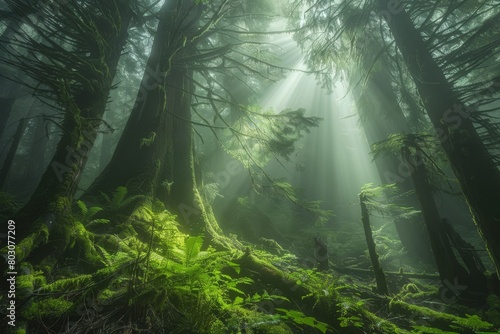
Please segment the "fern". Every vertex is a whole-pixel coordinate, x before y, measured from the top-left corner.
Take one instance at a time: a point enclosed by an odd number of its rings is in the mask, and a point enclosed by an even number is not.
[[[312,317],[305,316],[301,311],[284,309],[280,308],[276,308],[275,310],[284,314],[279,316],[283,319],[292,321],[298,325],[305,325],[313,328],[322,332],[322,333],[326,333],[326,331],[331,327],[327,323],[321,322]]]
[[[119,211],[138,199],[146,199],[147,197],[143,195],[138,195],[127,197],[128,192],[127,188],[123,186],[119,186],[114,191],[111,198],[107,195],[103,193],[101,193],[105,202],[107,203],[106,210],[113,212]]]
[[[367,183],[362,186],[361,193],[365,195],[365,203],[370,213],[377,213],[383,216],[389,215],[408,218],[413,217],[421,212],[414,209],[414,208],[391,204],[396,201],[393,195],[398,193],[398,187],[394,184],[389,184],[374,188],[372,183]]]
[[[185,251],[186,255],[185,262],[186,266],[189,266],[192,260],[196,258],[200,252],[202,243],[203,243],[203,238],[200,236],[192,236],[185,239],[185,246],[186,250]]]
[[[124,200],[128,191],[126,187],[120,186],[118,187],[117,187],[113,194],[113,196],[110,204],[112,209],[117,209],[121,207]]]
[[[86,204],[83,201],[79,200],[76,203],[79,209],[81,217],[82,224],[87,227],[109,223],[109,219],[94,219],[94,216],[98,213],[104,210],[100,207],[92,207],[88,208]]]
[[[217,183],[208,183],[210,184],[205,184],[202,189],[202,193],[204,198],[207,202],[208,204],[212,204],[215,199],[219,197],[221,198],[225,197],[219,193],[219,184]]]

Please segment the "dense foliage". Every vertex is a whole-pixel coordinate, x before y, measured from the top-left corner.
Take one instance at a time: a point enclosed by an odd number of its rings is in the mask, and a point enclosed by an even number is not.
[[[496,1],[284,0],[278,3],[266,0],[122,0],[48,1],[7,0],[0,3],[0,179],[2,276],[0,302],[4,315],[0,332],[20,333],[500,333],[500,210],[499,131],[497,118],[500,106],[499,29],[500,4]],[[319,87],[303,87],[307,75],[314,76]],[[343,121],[355,117],[357,133]],[[329,137],[317,137],[321,130],[338,132]],[[348,104],[332,103],[331,93]],[[336,151],[348,152],[340,161]]]

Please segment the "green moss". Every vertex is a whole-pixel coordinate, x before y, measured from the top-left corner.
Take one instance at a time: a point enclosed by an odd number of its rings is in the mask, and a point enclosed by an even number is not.
[[[496,327],[500,327],[500,297],[496,295],[492,294],[493,295],[488,296],[487,301],[489,307],[484,313],[484,315],[487,320],[492,322]]]
[[[34,271],[31,269],[25,268],[26,272],[18,276],[16,284],[17,292],[17,296],[21,301],[25,297],[30,295],[34,290],[39,288],[46,284],[46,280],[45,277],[41,271]],[[23,262],[23,266],[25,265]]]
[[[92,281],[92,275],[81,275],[76,277],[63,279],[58,280],[52,283],[46,285],[41,288],[45,292],[66,292],[82,288],[85,285]]]
[[[85,229],[76,236],[73,245],[74,250],[78,253],[78,258],[79,258],[88,264],[86,265],[101,266],[104,260],[96,250],[94,244],[95,243],[91,240],[91,236]],[[79,222],[78,224],[84,227]]]
[[[49,238],[49,232],[47,226],[44,224],[39,222],[37,225],[36,230],[26,237],[22,239],[20,243],[16,247],[16,258],[17,262],[21,262],[39,245],[47,243]]]
[[[57,213],[59,215],[67,214],[69,210],[71,207],[72,200],[70,198],[63,196],[57,198],[54,202],[52,202],[49,208],[49,211]]]
[[[46,277],[49,277],[52,273],[52,272],[55,268],[57,261],[53,256],[48,256],[43,259],[40,262],[36,267],[37,269],[41,270]]]
[[[50,298],[35,302],[31,303],[22,313],[26,319],[37,319],[42,318],[47,320],[50,319],[57,319],[71,310],[74,304],[62,298]]]
[[[433,327],[448,331],[455,330],[462,332],[469,330],[476,331],[483,331],[491,329],[492,325],[489,323],[482,320],[477,316],[467,316],[464,318],[450,314],[436,311],[428,308],[410,304],[392,299],[389,305],[390,311],[395,313],[404,315],[410,317],[416,317],[420,319],[425,319],[428,324]]]
[[[266,325],[259,327],[258,326],[255,330],[255,334],[293,334],[292,330],[289,327],[284,324],[277,324],[275,325]]]
[[[221,320],[217,319],[211,324],[210,328],[209,333],[214,334],[224,334],[229,333],[228,329]]]
[[[0,217],[2,217],[2,220],[6,220],[10,218],[14,215],[15,212],[19,210],[19,205],[17,202],[16,197],[10,194],[4,192],[0,192],[0,203],[2,203],[2,206],[0,208]]]

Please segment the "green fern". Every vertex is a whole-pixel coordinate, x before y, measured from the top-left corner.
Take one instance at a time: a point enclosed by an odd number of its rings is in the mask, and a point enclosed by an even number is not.
[[[192,260],[196,258],[200,252],[203,241],[203,237],[199,236],[192,236],[185,239],[185,255],[186,253],[185,264],[187,266],[189,266]]]
[[[109,223],[109,221],[110,220],[101,218],[102,219],[94,219],[94,216],[98,213],[104,210],[100,207],[92,207],[88,208],[86,204],[83,201],[79,200],[76,203],[79,209],[81,217],[81,221],[83,225],[87,227]]]
[[[305,316],[301,311],[284,309],[282,308],[276,308],[276,312],[277,311],[284,314],[279,316],[283,319],[291,321],[298,325],[303,325],[311,327],[322,332],[322,333],[326,333],[326,331],[331,327],[327,323],[321,322],[312,317]]]
[[[420,213],[420,212],[411,207],[407,207],[394,204],[392,203],[397,202],[394,195],[399,191],[395,184],[389,184],[378,187],[373,187],[373,182],[362,185],[361,192],[364,196],[366,205],[370,213],[377,213],[383,216],[390,215],[400,217],[410,218]]]
[[[138,199],[144,199],[148,197],[142,195],[138,195],[127,197],[128,192],[127,188],[123,186],[119,186],[114,191],[111,198],[107,195],[103,193],[101,193],[104,200],[107,204],[106,209],[112,212],[116,212],[119,211]]]

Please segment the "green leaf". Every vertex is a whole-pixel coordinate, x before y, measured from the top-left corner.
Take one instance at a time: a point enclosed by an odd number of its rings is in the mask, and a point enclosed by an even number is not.
[[[203,241],[203,237],[199,236],[191,236],[187,238],[186,238],[185,242],[186,252],[186,260],[185,258],[186,266],[187,264],[188,266],[192,259],[197,258],[195,257],[199,254]]]

